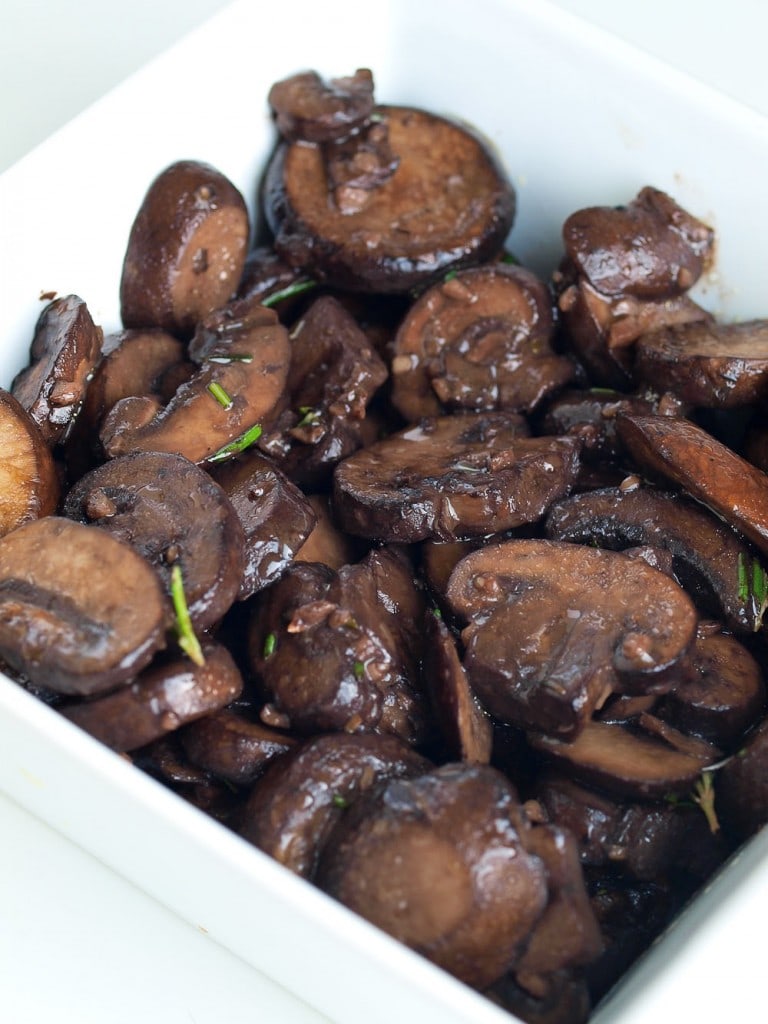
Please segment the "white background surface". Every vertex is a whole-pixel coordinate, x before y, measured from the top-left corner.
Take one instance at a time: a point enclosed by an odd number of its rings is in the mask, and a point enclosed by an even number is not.
[[[270,1023],[314,1024],[324,1019],[170,913],[0,795],[0,1020],[9,1024],[210,1024]],[[9,165],[94,100],[224,4],[215,0],[134,0],[130,5],[109,0],[82,0],[75,6],[50,0],[3,0],[0,24],[0,170]],[[759,0],[735,0],[726,6],[679,0],[675,3],[646,0],[642,8],[609,0],[559,0],[560,5],[631,41],[749,105],[768,113],[768,81],[764,72],[764,47],[768,32],[768,7]],[[258,40],[254,43],[254,60],[258,60]],[[284,1],[288,21],[291,2]]]

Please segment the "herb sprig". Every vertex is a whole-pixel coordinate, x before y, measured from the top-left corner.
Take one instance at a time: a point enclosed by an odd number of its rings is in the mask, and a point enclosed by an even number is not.
[[[176,619],[175,625],[179,646],[195,665],[201,666],[205,664],[205,659],[201,646],[192,626],[184,589],[182,570],[180,564],[176,563],[171,568],[170,590]]]

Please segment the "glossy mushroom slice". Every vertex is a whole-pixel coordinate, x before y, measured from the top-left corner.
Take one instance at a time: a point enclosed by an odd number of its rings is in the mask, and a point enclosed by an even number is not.
[[[54,513],[57,508],[60,490],[58,474],[52,455],[35,420],[9,392],[0,389],[0,435],[4,439],[0,457],[0,536],[9,533],[24,523]]]
[[[123,325],[128,328],[158,327],[185,338],[191,335],[199,321],[229,300],[236,292],[244,266],[249,236],[249,217],[243,197],[231,182],[215,168],[197,161],[185,160],[170,165],[152,182],[132,225],[122,271],[120,296]]]
[[[640,559],[630,559],[622,554],[555,541],[516,540],[482,548],[459,561],[448,584],[447,599],[454,613],[469,623],[462,633],[466,649],[464,664],[471,684],[485,707],[502,721],[561,737],[575,737],[585,726],[593,712],[613,690],[646,691],[667,686],[664,672],[682,658],[695,637],[697,615],[691,600],[674,581]]]
[[[75,294],[53,300],[42,312],[37,322],[30,350],[30,365],[20,372],[12,383],[11,392],[37,423],[47,445],[52,446],[63,440],[79,411],[89,377],[100,357],[103,334],[101,328],[96,326],[84,301]]]
[[[339,301],[331,296],[322,296],[313,302],[292,329],[290,367],[286,386],[291,408],[282,439],[284,450],[280,463],[290,477],[301,485],[318,489],[327,482],[334,465],[364,444],[363,425],[367,409],[373,397],[387,378],[386,366],[354,319]]]
[[[0,540],[0,655],[12,668],[26,675],[31,681],[61,693],[91,695],[117,687],[136,675],[165,644],[166,606],[159,580],[152,567],[135,550],[105,533],[62,518],[49,516],[23,525]]]
[[[450,410],[474,411],[503,410],[530,412],[549,394],[563,387],[574,376],[575,368],[571,360],[556,354],[549,345],[554,329],[550,295],[541,281],[522,267],[499,263],[457,272],[424,293],[411,308],[394,339],[392,363],[392,402],[405,418],[412,422]]]
[[[178,738],[186,754],[194,765],[235,786],[250,786],[261,776],[272,761],[296,747],[300,741],[291,735],[247,718],[231,709],[223,708],[185,726],[179,731]]]
[[[275,83],[269,91],[268,102],[273,111],[279,132],[286,140],[316,143],[327,142],[346,137],[356,132],[365,124],[373,109],[373,77],[369,69],[357,69],[353,76],[333,79],[326,83],[314,70],[300,73]]]
[[[768,393],[768,319],[732,324],[694,323],[645,334],[637,343],[634,371],[637,379],[652,386],[671,390],[689,405],[698,407],[728,409],[764,401]]]
[[[571,214],[564,223],[563,236],[567,257],[595,288],[607,295],[629,294],[644,298],[667,298],[680,295],[696,283],[710,259],[714,243],[713,230],[679,206],[671,196],[647,185],[625,206],[585,208]]]
[[[652,545],[672,553],[674,572],[692,596],[705,610],[722,616],[732,630],[744,634],[753,633],[759,608],[754,594],[744,588],[743,579],[752,562],[751,550],[732,529],[700,505],[684,498],[646,486],[630,489],[606,488],[571,496],[553,505],[547,516],[545,528],[548,537],[555,540],[597,545],[611,549],[621,549],[639,545]]]
[[[334,472],[334,504],[340,524],[352,534],[383,540],[409,543],[429,539],[448,541],[494,533],[540,519],[552,502],[568,493],[579,468],[579,442],[569,438],[528,438],[523,418],[509,412],[450,416],[430,419],[392,435],[349,457]]]
[[[490,763],[493,743],[493,729],[491,720],[479,703],[469,684],[453,638],[440,616],[431,611],[426,615],[424,660],[424,677],[426,689],[430,696],[433,713],[439,724],[442,743],[448,760],[484,764]]]
[[[732,750],[750,728],[758,721],[765,706],[766,691],[761,667],[749,650],[732,635],[718,631],[700,629],[681,679],[660,702],[657,713],[685,732],[700,737],[727,750]]]
[[[242,690],[242,678],[229,652],[220,645],[207,642],[203,647],[204,664],[197,665],[185,657],[150,666],[128,685],[113,693],[60,709],[64,716],[115,751],[125,752],[135,750],[177,729],[185,724],[224,707],[239,696]]]
[[[316,523],[306,540],[294,555],[296,561],[321,563],[335,570],[359,560],[364,552],[360,550],[360,543],[337,527],[328,494],[309,494],[308,500],[316,518]]]
[[[418,678],[419,650],[414,650],[414,622],[422,620],[423,605],[410,568],[396,553],[374,551],[363,562],[334,571],[317,563],[299,563],[290,567],[266,593],[254,612],[249,630],[250,664],[269,704],[270,719],[305,735],[332,731],[393,733],[409,744],[423,741],[426,731],[426,709]]]
[[[244,568],[237,597],[243,601],[276,580],[288,566],[311,533],[316,522],[314,510],[299,488],[264,457],[254,452],[246,452],[237,459],[210,468],[211,475],[224,491],[240,521],[244,535]]]
[[[741,839],[746,838],[768,823],[768,719],[763,719],[747,738],[744,744],[715,776],[716,808],[725,826]]]
[[[192,378],[178,387],[170,401],[163,407],[156,398],[145,396],[122,399],[115,404],[103,422],[100,437],[107,455],[111,458],[134,451],[161,451],[181,454],[193,462],[199,463],[237,453],[249,434],[272,416],[282,398],[290,359],[290,344],[286,329],[279,324],[275,313],[252,300],[241,300],[210,315],[196,337],[189,351],[202,365]]]
[[[542,734],[528,734],[531,745],[574,779],[618,796],[639,799],[663,799],[671,795],[686,796],[691,793],[703,769],[716,761],[716,753],[694,753],[680,751],[657,738],[632,732],[620,725],[591,721],[586,723],[579,735],[569,742]]]
[[[97,526],[137,550],[156,570],[170,593],[170,576],[173,566],[180,566],[188,610],[195,629],[208,629],[220,620],[238,595],[243,575],[245,541],[240,520],[223,490],[208,474],[181,456],[160,452],[138,452],[109,461],[87,474],[68,492],[62,512],[71,519]]]
[[[623,415],[618,421],[618,432],[622,443],[639,465],[654,474],[673,481],[752,541],[764,554],[768,554],[768,476],[740,457],[705,431],[687,420]]]
[[[363,208],[352,212],[338,205],[330,191],[325,148],[303,142],[279,145],[267,171],[264,197],[267,220],[275,236],[275,249],[290,263],[327,282],[348,290],[401,293],[429,282],[450,268],[494,258],[500,251],[514,219],[515,195],[511,184],[484,143],[464,127],[424,111],[402,107],[376,107],[374,128],[388,133],[388,144],[398,163],[396,172],[368,192]]]
[[[512,785],[502,774],[487,766],[450,764],[413,778],[391,780],[373,799],[361,801],[347,812],[326,846],[317,876],[319,886],[379,927],[470,985],[483,988],[498,980],[511,965],[547,905],[547,873],[542,860],[528,849],[529,826]]]
[[[311,739],[275,761],[254,788],[243,813],[240,834],[296,874],[309,878],[314,875],[322,848],[333,828],[346,809],[378,782],[387,779],[421,774],[431,767],[430,762],[392,736],[330,734]]]

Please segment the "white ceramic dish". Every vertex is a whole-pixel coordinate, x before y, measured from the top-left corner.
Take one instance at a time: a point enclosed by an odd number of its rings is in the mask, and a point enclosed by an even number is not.
[[[261,8],[242,0],[79,118],[0,179],[1,273],[4,297],[0,310],[0,380],[7,382],[24,361],[42,291],[78,292],[106,330],[118,327],[117,283],[128,229],[148,183],[161,167],[182,156],[206,159],[228,174],[250,199],[272,136],[264,100],[269,83],[293,70],[312,67],[341,75],[360,65],[374,68],[381,101],[414,103],[463,117],[478,125],[498,146],[518,187],[519,215],[510,243],[521,259],[547,274],[559,253],[559,224],[578,205],[627,201],[646,182],[667,190],[692,211],[713,223],[721,236],[717,272],[703,288],[702,302],[725,316],[744,317],[766,313],[761,242],[768,226],[761,171],[768,163],[768,121],[551,8],[544,1],[474,0],[471,20],[462,0],[392,0],[361,18],[360,4],[342,0]],[[102,748],[12,684],[0,678],[0,788],[168,906],[338,1022],[409,1020],[427,1024],[502,1024],[507,1015],[299,881]],[[750,844],[600,1011],[600,1022],[680,1019],[754,1019],[763,962],[758,913],[768,898],[768,833]]]

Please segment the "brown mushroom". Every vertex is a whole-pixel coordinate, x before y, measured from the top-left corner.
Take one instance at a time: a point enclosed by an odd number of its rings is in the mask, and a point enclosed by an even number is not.
[[[185,657],[150,666],[129,684],[113,693],[61,709],[64,716],[114,750],[123,752],[138,749],[192,721],[224,707],[240,695],[243,683],[239,672],[229,652],[220,645],[207,642],[203,647],[204,663],[197,665]]]
[[[543,861],[528,849],[529,825],[512,786],[504,776],[489,766],[450,764],[413,778],[391,780],[373,800],[361,801],[348,811],[326,845],[318,874],[319,886],[379,927],[470,985],[483,988],[498,980],[513,963],[547,904],[547,877]]]
[[[373,77],[369,69],[359,69],[350,77],[332,79],[326,84],[314,70],[300,73],[273,84],[267,99],[275,115],[277,127],[283,137],[288,140],[314,143],[327,142],[346,137],[361,129],[373,110]]]
[[[634,371],[637,379],[654,387],[669,389],[691,406],[710,408],[728,409],[762,401],[768,396],[768,320],[755,320],[736,324],[691,323],[646,334],[637,341]]]
[[[181,456],[163,452],[136,452],[110,461],[87,474],[68,492],[62,512],[71,519],[97,526],[135,548],[158,572],[170,593],[170,574],[174,565],[180,566],[188,610],[195,629],[208,629],[220,620],[238,595],[243,574],[245,541],[239,518],[223,490],[201,469]]]
[[[316,524],[305,541],[295,554],[295,560],[306,562],[319,562],[337,570],[344,565],[357,561],[362,554],[359,543],[336,526],[328,494],[309,494],[308,499],[316,517]]]
[[[412,306],[399,329],[392,346],[392,403],[409,422],[455,409],[478,412],[496,409],[530,413],[548,394],[563,387],[574,376],[574,364],[565,357],[555,354],[549,345],[554,329],[551,300],[545,286],[530,271],[518,266],[500,263],[461,271],[432,286]]]
[[[648,417],[621,415],[618,422],[618,433],[623,444],[640,466],[677,484],[748,538],[764,553],[768,554],[768,476],[740,457],[705,431],[687,420],[662,417]]]
[[[178,737],[185,752],[193,764],[232,785],[251,786],[264,772],[268,764],[298,745],[299,740],[288,734],[247,718],[233,710],[226,708],[209,714],[179,730]]]
[[[579,442],[569,438],[528,438],[524,420],[509,412],[447,416],[428,420],[397,433],[350,456],[334,472],[334,504],[340,524],[351,533],[375,539],[409,543],[429,538],[447,541],[493,533],[538,520],[554,500],[568,492],[578,470]]]
[[[323,845],[342,813],[377,782],[389,778],[416,775],[429,769],[431,763],[392,736],[331,734],[311,739],[274,762],[254,788],[243,813],[240,834],[289,869],[304,877],[313,878]]]
[[[80,408],[89,377],[100,357],[103,334],[101,328],[96,326],[84,301],[75,294],[53,300],[42,312],[37,322],[30,350],[30,365],[20,372],[12,383],[11,392],[37,423],[47,444],[51,447],[64,439]]]
[[[238,598],[243,601],[276,580],[291,562],[314,528],[316,517],[311,505],[300,489],[264,457],[254,452],[246,452],[237,459],[211,467],[210,474],[227,496],[241,524],[244,535],[244,568],[241,578]]]
[[[3,439],[3,448],[0,457],[0,536],[10,532],[24,523],[54,513],[57,508],[60,490],[58,474],[50,451],[35,420],[9,392],[0,389],[0,433]]]
[[[161,328],[181,337],[189,337],[201,319],[228,301],[236,291],[243,270],[249,237],[249,217],[243,197],[225,176],[205,163],[186,159],[170,165],[151,184],[133,223],[124,260],[120,289],[121,312],[124,326],[130,328]]]
[[[634,560],[618,553],[555,541],[515,540],[479,549],[458,563],[448,583],[447,600],[454,613],[469,623],[462,634],[466,650],[464,662],[471,685],[490,712],[503,721],[562,737],[574,737],[584,728],[593,712],[613,690],[646,691],[668,686],[664,672],[682,658],[694,639],[697,617],[692,601],[674,581],[642,560]]]
[[[167,405],[161,407],[158,400],[147,396],[122,399],[115,404],[103,422],[100,435],[105,452],[112,457],[139,450],[178,453],[197,463],[219,458],[226,451],[238,452],[237,440],[273,415],[282,397],[289,365],[290,347],[287,331],[278,323],[276,314],[252,300],[241,300],[210,315],[189,351],[203,363],[198,372],[178,388]]]
[[[402,293],[436,278],[450,268],[479,262],[497,256],[511,227],[515,210],[514,190],[487,147],[465,127],[423,111],[401,107],[377,107],[374,112],[378,127],[385,127],[392,152],[399,160],[396,172],[368,193],[366,205],[355,213],[339,207],[330,195],[324,148],[302,142],[281,144],[267,168],[264,196],[266,216],[275,237],[275,247],[288,263],[336,286],[351,290]]]
[[[0,658],[35,682],[61,693],[91,695],[119,686],[135,676],[165,643],[166,606],[160,583],[152,567],[134,549],[99,530],[94,530],[67,519],[49,516],[24,525],[0,539]]]
[[[751,550],[733,530],[699,504],[647,486],[639,486],[631,489],[608,488],[571,496],[553,505],[548,514],[545,527],[547,536],[553,539],[616,549],[639,545],[652,545],[671,553],[676,575],[703,610],[722,615],[732,630],[742,634],[754,632],[758,608],[753,594],[745,594],[740,582],[740,567],[744,573],[751,562]]]
[[[741,839],[745,839],[768,823],[768,719],[763,719],[747,738],[744,744],[716,775],[716,809],[725,826]]]

